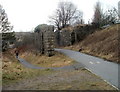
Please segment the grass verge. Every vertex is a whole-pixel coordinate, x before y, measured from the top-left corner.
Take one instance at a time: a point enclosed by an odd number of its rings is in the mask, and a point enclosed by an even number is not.
[[[10,84],[8,83],[13,83],[19,80],[30,78],[34,77],[40,75],[38,76],[42,75],[47,74],[55,72],[54,71],[50,69],[46,69],[42,70],[38,69],[31,69],[26,67],[22,65],[21,64],[15,57],[15,56],[12,50],[10,50],[3,53],[2,73],[2,81],[3,85]],[[25,52],[21,53],[20,57],[24,59],[30,63],[37,66],[48,67],[59,67],[69,65],[74,63],[75,61],[61,54],[56,52],[55,56],[49,57],[42,55],[37,55],[32,52]]]

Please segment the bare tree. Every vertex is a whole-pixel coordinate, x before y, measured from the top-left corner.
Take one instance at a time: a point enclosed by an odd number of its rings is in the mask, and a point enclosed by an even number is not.
[[[4,32],[11,31],[13,27],[13,26],[10,25],[10,22],[8,22],[8,18],[6,13],[5,12],[5,11],[2,7],[2,5],[0,5],[0,32]]]
[[[103,14],[102,21],[102,25],[113,24],[117,22],[119,18],[118,19],[119,15],[118,17],[118,12],[116,8],[111,8],[113,9],[109,9]]]
[[[11,32],[13,28],[14,27],[10,25],[10,22],[8,22],[8,18],[6,13],[5,12],[5,11],[2,7],[2,5],[0,5],[0,37],[1,35],[0,44],[1,42],[0,47],[2,43],[2,51],[6,51],[8,49],[9,45],[9,44],[14,43],[15,39],[16,39],[15,36],[15,32]],[[0,49],[0,51],[1,51],[1,50]]]
[[[78,10],[77,11],[74,18],[72,20],[71,18],[70,24],[73,25],[80,24],[84,24],[83,16],[83,12],[82,12]]]
[[[50,22],[54,23],[54,24],[57,28],[59,30],[63,28],[64,28],[69,25],[74,24],[75,21],[78,20],[76,21],[81,20],[82,16],[82,12],[81,12],[78,10],[77,9],[73,3],[69,2],[59,2],[58,7],[56,10],[55,14],[49,18],[51,19]]]
[[[99,27],[100,25],[100,21],[101,23],[103,13],[102,12],[101,3],[100,2],[96,2],[94,13],[93,22],[97,24],[98,24]]]

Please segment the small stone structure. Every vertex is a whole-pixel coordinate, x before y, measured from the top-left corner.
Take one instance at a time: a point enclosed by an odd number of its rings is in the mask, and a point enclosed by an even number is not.
[[[60,40],[60,45],[64,46],[68,45],[67,46],[71,45],[71,33],[69,31],[65,30],[61,30],[60,33],[61,39],[60,37],[61,42]]]
[[[37,49],[39,52],[39,53],[44,54],[48,55],[46,56],[50,56],[54,55],[55,40],[54,29],[54,27],[52,26],[46,25],[46,26],[41,28],[37,28],[35,34],[35,45]]]
[[[61,30],[58,30],[54,32],[54,27],[49,25],[45,25],[41,27],[37,26],[39,27],[36,27],[35,31],[36,29],[35,36],[35,44],[38,52],[39,50],[39,53],[44,54],[46,54],[47,56],[51,56],[54,55],[54,50],[55,46],[68,46],[73,45],[73,44],[82,40],[87,36],[85,35],[88,35],[95,31],[96,27],[95,25],[80,25],[72,27],[68,27]]]
[[[56,42],[57,46],[68,46],[73,45],[73,44],[82,40],[86,37],[85,36],[95,31],[96,27],[93,25],[77,25],[79,26],[65,28],[61,30],[57,30],[55,33]]]

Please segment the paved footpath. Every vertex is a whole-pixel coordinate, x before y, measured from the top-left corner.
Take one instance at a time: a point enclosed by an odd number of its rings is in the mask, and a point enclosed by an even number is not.
[[[55,49],[55,50],[64,54],[67,56],[68,56],[73,59],[77,61],[78,62],[79,62],[85,66],[85,68],[86,68],[95,74],[99,76],[106,81],[112,85],[118,88],[119,90],[120,88],[120,77],[119,79],[120,75],[119,76],[120,72],[120,64],[116,64],[116,63],[109,62],[103,59],[101,59],[97,57],[92,56],[85,54],[75,51],[62,49]]]

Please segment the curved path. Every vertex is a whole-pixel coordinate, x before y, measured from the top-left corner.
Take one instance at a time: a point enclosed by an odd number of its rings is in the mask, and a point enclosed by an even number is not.
[[[55,49],[55,50],[64,54],[77,61],[78,62],[80,63],[78,63],[73,65],[61,67],[39,67],[31,64],[26,61],[25,60],[18,57],[18,59],[21,63],[22,64],[26,67],[34,69],[49,69],[47,68],[56,70],[63,69],[78,69],[82,67],[84,67],[95,74],[99,76],[109,83],[116,87],[120,89],[120,80],[118,79],[119,75],[117,74],[120,74],[120,64],[118,64],[106,61],[103,59],[98,58],[93,56],[87,55],[76,51],[61,49]]]
[[[61,49],[55,49],[55,50],[64,54],[77,61],[78,62],[79,62],[85,66],[85,68],[86,68],[95,74],[99,76],[106,81],[119,89],[120,89],[120,79],[119,81],[118,77],[120,73],[120,64],[118,64],[106,61],[104,59],[100,59],[100,58],[84,54],[76,51]]]
[[[52,69],[56,70],[63,69],[78,69],[82,67],[84,66],[79,63],[67,66],[59,67],[42,67],[33,65],[29,63],[23,59],[22,59],[18,57],[18,59],[21,63],[22,64],[26,67],[34,69]]]

